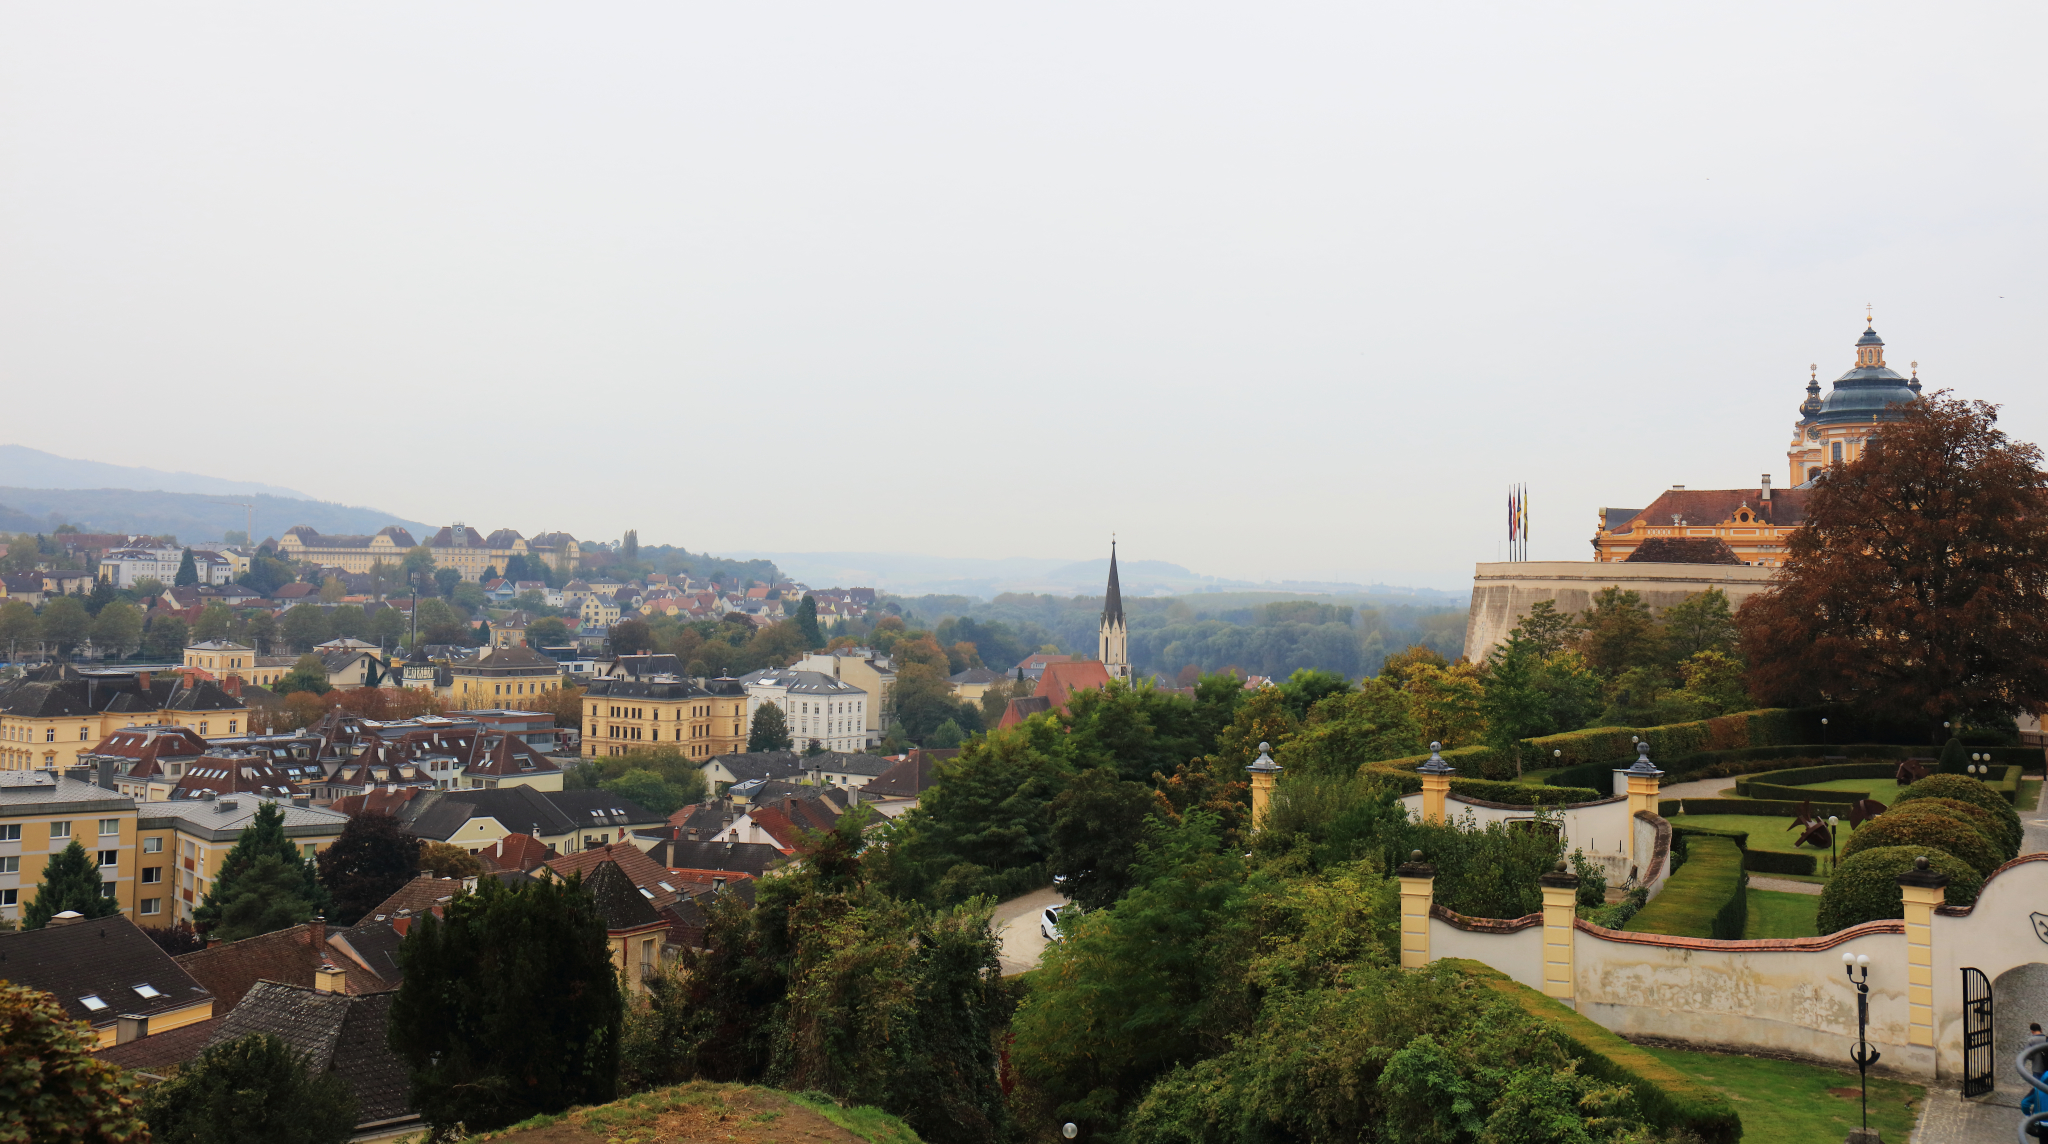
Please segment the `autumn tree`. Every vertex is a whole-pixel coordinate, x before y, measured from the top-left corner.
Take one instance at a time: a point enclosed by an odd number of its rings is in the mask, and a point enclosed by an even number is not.
[[[84,1023],[71,1020],[51,994],[0,980],[0,1094],[0,1140],[60,1144],[133,1144],[151,1139],[135,1094],[136,1082],[125,1069],[95,1057],[95,1037]]]
[[[2013,441],[1996,427],[1997,406],[1951,398],[1943,391],[1905,405],[1896,421],[1884,423],[1858,460],[1826,470],[1806,503],[1806,523],[1791,535],[1786,562],[1769,590],[1746,600],[1738,616],[1750,690],[1763,703],[1848,702],[1869,713],[1926,719],[2009,716],[2048,692],[2048,482],[2038,446]]]
[[[350,926],[412,879],[419,870],[419,842],[392,814],[369,810],[352,816],[336,840],[316,857],[320,879],[334,896],[330,922],[339,926]]]
[[[639,619],[621,620],[610,628],[611,651],[617,655],[635,655],[644,654],[652,650],[652,637],[647,622]]]

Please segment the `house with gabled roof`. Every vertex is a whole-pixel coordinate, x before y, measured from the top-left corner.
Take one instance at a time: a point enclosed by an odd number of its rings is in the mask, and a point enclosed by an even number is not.
[[[591,897],[605,923],[615,969],[619,972],[623,987],[639,995],[648,991],[648,983],[661,969],[670,921],[655,907],[651,893],[644,893],[611,857],[597,862],[582,879],[582,889]]]
[[[330,965],[316,972],[317,983],[310,987],[267,980],[257,982],[219,1025],[209,1045],[217,1045],[260,1033],[278,1038],[297,1052],[313,1075],[333,1075],[346,1084],[358,1106],[350,1144],[380,1144],[422,1134],[427,1125],[411,1105],[410,1067],[388,1046],[387,1031],[395,990],[352,995],[345,987],[346,968]]]
[[[206,1021],[215,1016],[215,997],[131,921],[119,915],[89,920],[65,910],[40,929],[0,934],[0,978],[52,994],[69,1019],[89,1025],[100,1048]]]

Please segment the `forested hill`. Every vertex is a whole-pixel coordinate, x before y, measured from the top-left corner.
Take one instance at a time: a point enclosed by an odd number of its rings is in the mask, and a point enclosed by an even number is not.
[[[1299,667],[1321,668],[1354,678],[1377,673],[1386,657],[1418,642],[1456,661],[1462,651],[1467,608],[1418,603],[1413,598],[1367,595],[1297,599],[1266,593],[1206,593],[1189,597],[1124,599],[1133,669],[1173,680],[1190,664],[1206,673],[1234,667],[1241,673],[1285,678]],[[920,624],[937,626],[942,645],[955,638],[975,641],[984,663],[1006,668],[1049,642],[1066,652],[1094,654],[1102,597],[1005,594],[988,601],[962,596],[886,597]]]
[[[220,540],[227,530],[243,530],[247,516],[243,508],[223,501],[252,503],[255,539],[278,536],[293,525],[308,525],[325,534],[368,534],[393,523],[409,528],[418,536],[433,531],[422,524],[373,509],[260,494],[217,495],[108,488],[96,489],[56,489],[0,487],[0,529],[22,532],[51,531],[57,524],[70,523],[85,531],[174,535],[189,543]]]

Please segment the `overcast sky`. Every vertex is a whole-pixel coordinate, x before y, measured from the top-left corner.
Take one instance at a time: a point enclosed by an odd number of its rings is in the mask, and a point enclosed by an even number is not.
[[[0,438],[70,456],[254,479],[424,520],[681,543],[699,551],[879,550],[966,556],[1096,556],[1116,531],[1127,553],[1225,576],[1358,578],[1454,587],[1497,553],[1506,485],[1531,483],[1536,558],[1583,559],[1600,505],[1640,507],[1670,483],[1723,488],[1779,474],[1810,361],[1827,381],[1849,367],[1869,302],[1892,365],[2007,407],[2002,426],[2032,441],[2048,435],[2043,343],[2048,10],[2039,5],[1206,4],[7,4],[0,18]]]

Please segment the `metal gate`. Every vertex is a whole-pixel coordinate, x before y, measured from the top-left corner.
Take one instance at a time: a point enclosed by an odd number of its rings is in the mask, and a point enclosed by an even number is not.
[[[1990,1093],[1993,1088],[1993,1025],[1994,1003],[1989,980],[1981,970],[1966,967],[1962,969],[1964,1032],[1964,1060],[1962,1096],[1972,1097]]]

